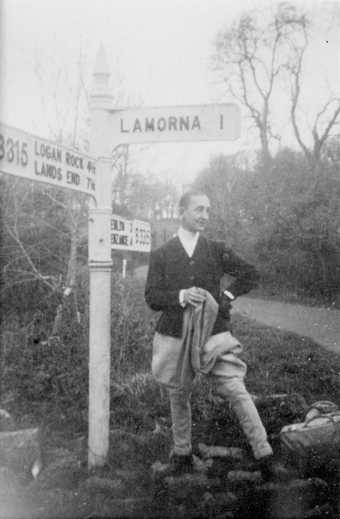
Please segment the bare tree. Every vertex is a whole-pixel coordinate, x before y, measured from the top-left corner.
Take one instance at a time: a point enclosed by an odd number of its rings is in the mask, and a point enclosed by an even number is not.
[[[316,183],[320,174],[320,168],[323,151],[332,131],[339,122],[340,118],[340,96],[332,96],[321,104],[316,114],[312,123],[311,132],[312,142],[309,147],[304,138],[300,123],[298,117],[298,109],[301,102],[302,94],[302,78],[304,61],[309,42],[308,32],[304,26],[302,31],[303,39],[299,42],[292,42],[293,59],[287,63],[286,67],[289,73],[291,100],[290,116],[292,125],[296,139],[308,162],[310,169],[313,174]]]
[[[264,11],[256,10],[242,16],[230,29],[219,34],[216,43],[216,61],[217,67],[223,74],[223,79],[227,87],[227,92],[235,98],[246,107],[254,127],[258,133],[261,145],[262,157],[265,164],[269,164],[272,158],[271,147],[272,140],[280,138],[273,129],[271,109],[276,86],[289,58],[291,62],[291,44],[305,28],[307,23],[305,15],[298,12],[296,8],[288,3],[279,4],[269,21]]]

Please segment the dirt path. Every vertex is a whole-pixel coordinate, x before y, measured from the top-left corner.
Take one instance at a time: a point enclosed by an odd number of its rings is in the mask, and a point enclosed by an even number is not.
[[[340,310],[311,307],[295,304],[284,303],[259,299],[248,298],[243,296],[238,299],[233,305],[234,311],[267,325],[296,333],[300,335],[309,337],[321,345],[330,350],[340,354]]]

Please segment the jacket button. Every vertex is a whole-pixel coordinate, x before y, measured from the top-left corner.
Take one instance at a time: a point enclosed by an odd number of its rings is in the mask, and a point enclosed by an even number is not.
[[[194,281],[195,277],[196,276],[190,276],[190,280],[193,281]]]
[[[192,259],[189,263],[190,265],[194,265],[195,263],[194,259],[193,261]]]

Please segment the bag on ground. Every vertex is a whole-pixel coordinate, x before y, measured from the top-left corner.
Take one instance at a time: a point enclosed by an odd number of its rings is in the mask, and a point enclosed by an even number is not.
[[[329,459],[340,458],[340,410],[337,405],[329,401],[320,401],[312,404],[307,413],[304,422],[288,425],[283,427],[280,432],[280,441],[284,452],[292,457],[305,458],[303,459],[311,458],[319,464],[325,463]]]

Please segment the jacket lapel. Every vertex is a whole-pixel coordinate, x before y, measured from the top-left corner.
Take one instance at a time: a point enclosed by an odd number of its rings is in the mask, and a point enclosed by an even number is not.
[[[171,256],[174,257],[180,261],[182,260],[186,260],[190,259],[184,248],[178,236],[175,236],[169,243],[171,246],[170,251],[171,249]]]
[[[197,259],[202,256],[203,252],[205,249],[206,239],[201,235],[200,234],[194,251],[194,252],[192,257],[196,259]]]

